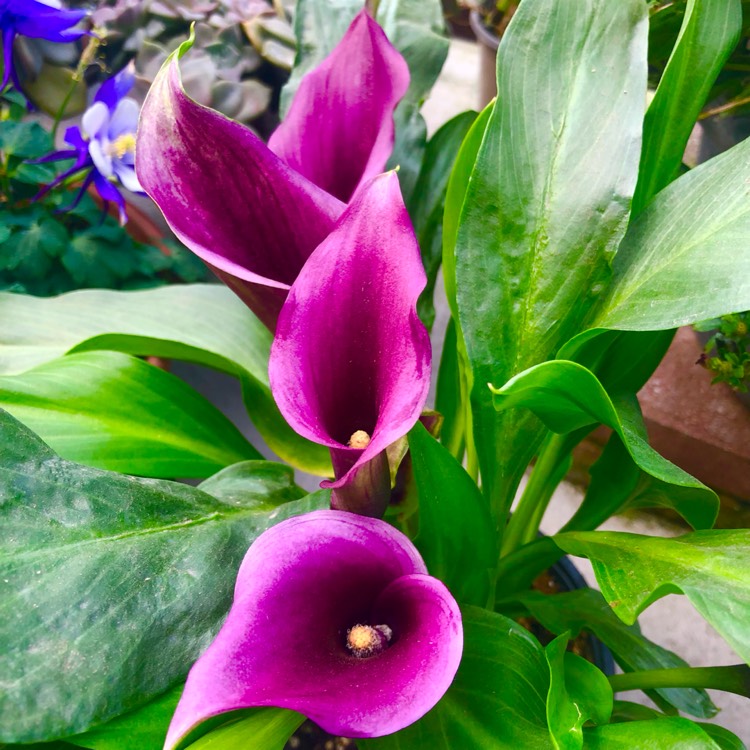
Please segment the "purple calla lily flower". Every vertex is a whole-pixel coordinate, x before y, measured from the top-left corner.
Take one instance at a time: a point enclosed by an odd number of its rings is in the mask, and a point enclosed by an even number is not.
[[[140,108],[136,101],[125,96],[134,84],[134,73],[131,65],[101,85],[92,104],[83,115],[81,121],[82,129],[77,126],[68,127],[65,134],[65,141],[71,148],[58,151],[35,161],[48,162],[73,158],[75,163],[41,191],[40,196],[72,175],[87,171],[80,189],[69,209],[76,206],[92,182],[105,204],[112,202],[117,204],[121,225],[127,221],[125,202],[114,182],[118,182],[128,190],[138,193],[142,190],[135,173],[135,138]]]
[[[192,668],[168,732],[164,749],[171,750],[204,720],[225,712],[257,706],[272,706],[293,709],[309,717],[330,733],[352,737],[375,737],[393,733],[419,719],[437,703],[452,682],[461,658],[463,638],[460,610],[447,588],[429,575],[417,550],[403,534],[384,522],[338,511],[317,511],[282,522],[262,534],[250,548],[239,570],[233,606],[218,636]]]
[[[0,91],[4,89],[12,77],[15,86],[21,88],[12,65],[13,45],[16,35],[45,39],[52,42],[64,43],[76,40],[87,32],[72,28],[88,14],[86,10],[67,10],[51,0],[0,0],[0,28],[2,32],[3,60],[4,68]]]
[[[272,331],[289,289],[308,257],[330,232],[357,186],[384,169],[394,138],[393,111],[409,85],[408,67],[374,20],[362,10],[330,57],[303,79],[286,120],[272,137],[269,148],[249,129],[190,99],[181,85],[178,59],[191,46],[185,43],[157,75],[144,105],[138,135],[136,170],[142,186],[160,208],[175,234],[223,280]]]
[[[330,447],[336,481],[322,485],[333,489],[333,507],[374,516],[382,516],[390,496],[390,474],[384,449],[407,433],[417,420],[425,403],[430,381],[431,348],[429,334],[416,313],[416,301],[427,282],[417,242],[401,194],[396,174],[391,172],[374,178],[359,190],[329,236],[315,249],[294,283],[280,315],[269,361],[270,384],[276,403],[290,425],[305,438]]]

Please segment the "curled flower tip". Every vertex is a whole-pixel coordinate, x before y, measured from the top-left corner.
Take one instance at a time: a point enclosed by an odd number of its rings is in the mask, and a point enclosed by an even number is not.
[[[226,712],[261,706],[275,706],[298,711],[332,734],[353,737],[376,737],[392,733],[418,720],[438,702],[452,682],[461,659],[463,635],[460,611],[452,595],[440,581],[427,575],[425,565],[411,541],[384,521],[336,511],[318,511],[284,521],[263,533],[250,548],[239,571],[232,608],[215,641],[192,667],[167,735],[166,750],[198,738],[202,722]],[[299,633],[304,633],[304,647],[300,645]]]

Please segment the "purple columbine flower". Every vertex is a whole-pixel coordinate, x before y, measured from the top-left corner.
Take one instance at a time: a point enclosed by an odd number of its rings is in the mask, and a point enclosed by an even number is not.
[[[135,159],[136,133],[140,108],[136,100],[126,97],[134,82],[134,70],[131,65],[101,85],[91,105],[82,116],[81,127],[73,126],[66,129],[65,142],[73,148],[57,151],[36,161],[49,162],[64,159],[75,159],[74,164],[43,189],[40,195],[46,192],[74,174],[86,172],[82,185],[74,201],[68,209],[78,204],[84,193],[92,183],[105,203],[113,202],[117,205],[121,224],[127,221],[124,199],[116,186],[118,182],[131,192],[141,192],[141,187],[135,173],[134,163]]]
[[[12,77],[15,86],[21,88],[13,67],[13,45],[16,35],[45,39],[52,42],[64,43],[76,40],[87,32],[72,28],[88,14],[86,10],[68,10],[52,0],[0,0],[0,28],[2,32],[3,62],[4,67],[0,92],[4,89]]]
[[[390,473],[384,449],[407,433],[417,420],[425,403],[430,381],[431,348],[428,332],[417,316],[416,301],[427,283],[417,243],[394,171],[377,176],[359,190],[327,238],[313,252],[294,283],[280,315],[270,356],[269,373],[272,393],[284,417],[300,435],[330,448],[336,481],[322,484],[333,489],[333,507],[381,517],[390,498]]]
[[[188,44],[165,65],[153,83],[143,109],[139,131],[136,164],[140,182],[159,207],[176,235],[229,285],[272,331],[289,289],[311,252],[326,238],[357,188],[384,168],[394,143],[393,109],[408,89],[409,75],[405,62],[367,11],[361,11],[331,55],[303,78],[286,120],[271,137],[269,148],[249,129],[190,99],[181,86],[178,59]]]
[[[445,585],[429,575],[417,550],[405,536],[384,522],[338,511],[318,511],[284,521],[262,534],[250,548],[239,570],[233,606],[217,638],[192,667],[168,732],[164,749],[170,750],[203,721],[224,712],[259,706],[276,706],[301,712],[332,734],[353,737],[375,737],[393,733],[418,720],[438,702],[452,682],[461,658],[463,638],[460,610]]]

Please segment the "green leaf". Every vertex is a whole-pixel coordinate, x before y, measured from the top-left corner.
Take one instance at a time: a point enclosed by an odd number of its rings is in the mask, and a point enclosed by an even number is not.
[[[419,495],[419,531],[415,543],[424,559],[430,574],[442,580],[460,602],[485,606],[494,590],[494,574],[498,557],[494,524],[484,499],[475,483],[453,456],[418,422],[408,435],[411,458]]]
[[[581,365],[563,360],[553,360],[533,367],[513,378],[500,389],[491,388],[496,409],[507,409],[521,406],[532,410],[552,432],[565,433],[600,423],[611,427],[619,437],[630,458],[641,471],[637,473],[619,463],[626,457],[625,451],[616,451],[616,443],[604,456],[603,465],[618,472],[617,477],[594,471],[597,481],[581,514],[598,517],[605,514],[595,503],[600,502],[607,504],[606,517],[629,504],[652,507],[662,505],[673,508],[695,528],[711,528],[718,512],[718,499],[714,492],[660,455],[649,446],[639,409],[634,397],[612,400],[592,373]],[[617,484],[627,474],[627,483]],[[607,491],[614,487],[614,495],[608,496]]]
[[[743,660],[750,662],[750,630],[745,626],[750,619],[750,533],[746,530],[714,530],[695,532],[671,539],[644,536],[621,532],[575,532],[556,535],[553,541],[569,554],[587,557],[592,561],[596,577],[603,594],[623,622],[632,624],[640,612],[656,600],[669,593],[684,593],[700,614],[716,629]]]
[[[288,490],[254,485],[230,503],[193,487],[164,481],[140,479],[88,468],[58,458],[40,439],[4,412],[0,412],[0,523],[4,531],[0,543],[0,644],[0,674],[14,689],[0,692],[0,742],[30,742],[82,732],[146,703],[184,677],[192,663],[214,637],[229,608],[236,572],[249,545],[262,531],[291,514],[299,514],[328,505],[328,493],[318,493],[269,511],[288,498]],[[275,471],[290,476],[290,470],[280,465]],[[260,461],[261,472],[274,471]]]
[[[240,379],[245,404],[254,423],[271,449],[282,458],[298,468],[320,475],[331,475],[330,460],[327,449],[309,442],[293,432],[281,415],[272,398],[267,371],[272,335],[229,289],[215,284],[175,285],[142,291],[124,292],[97,290],[79,291],[49,299],[38,299],[22,295],[0,294],[0,319],[14,320],[13,326],[0,326],[0,373],[14,374],[72,351],[108,349],[144,356],[157,356],[194,362],[228,373]]]
[[[141,360],[120,353],[99,351],[74,354],[54,360],[19,375],[0,377],[0,405],[41,437],[63,458],[97,468],[150,477],[205,477],[235,462],[263,458],[218,409],[178,378]]]
[[[612,721],[617,722],[658,719],[666,718],[663,714],[647,706],[631,702],[615,700]],[[716,724],[698,722],[698,726],[723,750],[746,750],[745,744],[731,732]]]
[[[633,216],[637,216],[650,199],[677,176],[688,139],[709,93],[721,69],[739,40],[742,29],[742,8],[740,0],[688,0],[678,38],[645,117],[639,177],[632,208]]]
[[[686,719],[677,717],[670,717],[664,719],[613,724],[584,730],[585,742],[583,747],[587,750],[720,750],[720,746],[715,743],[698,724]]]
[[[527,414],[493,414],[486,382],[502,383],[528,367],[551,357],[582,325],[610,281],[610,262],[627,227],[630,200],[636,183],[646,85],[647,17],[643,0],[580,0],[576,2],[523,0],[501,41],[497,58],[498,95],[470,181],[459,225],[456,255],[459,320],[473,373],[474,433],[484,485],[501,517],[506,514],[522,472],[542,438],[543,428]]]
[[[52,259],[62,253],[69,241],[67,230],[58,222],[46,216],[42,216],[33,222],[26,228],[16,232],[3,244],[4,266],[11,271],[21,280],[40,280],[52,269]]]
[[[433,297],[436,278],[442,258],[442,231],[444,207],[448,181],[461,143],[477,116],[476,112],[463,112],[443,125],[428,142],[417,181],[408,206],[410,215],[417,235],[428,280],[427,285],[418,302],[418,311],[423,322],[431,329],[435,316]]]
[[[216,717],[201,725],[184,740],[177,745],[177,749],[188,748],[192,750],[282,750],[287,740],[304,720],[304,716],[289,710],[270,707],[265,707],[234,712]],[[212,730],[203,735],[207,726]],[[220,726],[213,728],[220,721]],[[200,738],[193,741],[196,736]]]
[[[641,634],[637,622],[627,625],[618,618],[598,591],[587,588],[549,596],[538,592],[530,592],[514,595],[510,601],[521,603],[535,620],[548,630],[558,635],[569,632],[574,639],[583,631],[593,634],[610,649],[617,662],[625,672],[682,667],[688,666],[687,662],[672,652],[652,642]],[[646,692],[658,704],[666,709],[670,706],[700,718],[711,718],[718,711],[705,691],[691,688],[662,688]]]
[[[68,742],[92,750],[162,750],[171,719],[184,686],[180,684],[139,709],[127,713],[97,728],[85,733],[66,738]]]
[[[21,158],[35,158],[40,157],[52,150],[52,142],[50,134],[37,122],[16,122],[7,120],[0,122],[0,150],[7,156],[13,156]]]
[[[608,724],[613,705],[613,693],[606,676],[592,664],[576,654],[566,652],[568,634],[562,634],[546,646],[545,653],[550,669],[550,685],[547,698],[547,717],[550,734],[555,750],[580,750],[583,746],[583,726],[589,720],[596,724]]]
[[[497,750],[553,750],[546,722],[546,697],[549,686],[549,672],[543,650],[534,637],[518,624],[502,616],[478,608],[466,607],[462,609],[465,642],[462,660],[454,682],[439,703],[425,717],[398,733],[377,739],[356,740],[361,750],[456,750],[460,748],[491,748]]]
[[[613,279],[590,327],[624,330],[663,330],[730,313],[750,309],[750,259],[740,250],[750,237],[750,205],[747,199],[748,162],[750,158],[750,138],[676,180],[659,193],[630,226],[613,263]]]
[[[465,444],[465,414],[462,401],[461,390],[461,376],[459,366],[458,346],[455,322],[451,316],[446,329],[438,372],[435,405],[436,410],[443,416],[443,422],[440,434],[440,439],[452,455],[460,460],[464,456]]]

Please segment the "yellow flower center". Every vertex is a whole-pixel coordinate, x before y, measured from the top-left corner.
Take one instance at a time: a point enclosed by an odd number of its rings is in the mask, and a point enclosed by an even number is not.
[[[136,144],[135,135],[131,133],[126,133],[119,136],[109,144],[108,151],[110,155],[120,158],[129,153],[135,153]]]
[[[364,449],[370,444],[371,439],[368,433],[363,430],[358,430],[353,433],[348,442],[349,447],[357,449]]]
[[[392,629],[386,625],[369,626],[369,625],[358,624],[347,630],[347,635],[346,644],[352,655],[358,658],[364,658],[375,655],[381,652],[386,648],[392,637]]]

